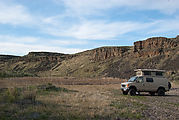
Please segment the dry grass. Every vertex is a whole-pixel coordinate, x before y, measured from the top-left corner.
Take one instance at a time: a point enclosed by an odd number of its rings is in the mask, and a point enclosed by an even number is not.
[[[124,98],[123,95],[120,95],[120,84],[122,80],[118,79],[105,78],[99,79],[87,79],[65,78],[11,78],[7,79],[0,80],[1,83],[4,83],[4,85],[1,84],[1,87],[9,87],[7,88],[16,87],[20,88],[26,92],[23,92],[24,99],[31,99],[32,97],[33,104],[25,103],[18,105],[19,102],[3,103],[0,104],[0,114],[2,115],[1,119],[6,118],[11,119],[5,111],[11,112],[11,116],[15,115],[17,119],[50,119],[109,119],[109,118],[113,119],[120,118],[120,114],[122,117],[130,118],[130,114],[135,118],[138,116],[133,115],[133,113],[127,109],[120,112],[116,106],[116,102]],[[49,83],[49,81],[51,86],[56,85],[55,89],[56,88],[65,88],[63,89],[59,89],[63,91],[49,91],[39,90],[41,91],[36,90],[38,85],[41,85]],[[33,92],[35,89],[36,91],[35,97],[32,96],[35,94],[28,94]],[[119,93],[117,96],[115,91],[118,91]],[[126,115],[121,115],[126,112]],[[23,89],[27,87],[29,89]],[[13,106],[13,108],[10,107]]]
[[[114,78],[97,78],[93,79],[89,78],[82,78],[66,77],[24,77],[20,78],[16,77],[18,78],[8,78],[0,79],[0,88],[7,87],[19,87],[33,85],[38,85],[51,83],[55,85],[104,85],[115,84],[119,84],[124,81],[125,81],[124,79]]]
[[[16,119],[14,120],[23,119],[68,119],[101,119],[105,120],[112,119],[112,120],[119,119],[146,119],[144,113],[148,107],[145,103],[150,103],[146,96],[136,96],[134,97],[121,95],[120,86],[121,79],[102,78],[104,79],[87,79],[65,78],[12,78],[10,79],[6,79],[0,80],[1,83],[5,83],[0,87],[8,87],[10,91],[14,87],[22,90],[22,96],[24,96],[22,100],[28,99],[34,102],[18,102],[16,99],[16,102],[1,101],[3,94],[3,89],[1,89],[0,94],[1,94],[0,101],[0,119]],[[16,91],[12,91],[10,92],[16,96]],[[45,85],[45,89],[43,88]]]

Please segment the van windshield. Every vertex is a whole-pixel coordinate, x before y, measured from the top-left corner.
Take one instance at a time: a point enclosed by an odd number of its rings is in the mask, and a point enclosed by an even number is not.
[[[137,78],[137,76],[133,76],[135,77],[131,77],[128,81],[129,82],[134,82]]]

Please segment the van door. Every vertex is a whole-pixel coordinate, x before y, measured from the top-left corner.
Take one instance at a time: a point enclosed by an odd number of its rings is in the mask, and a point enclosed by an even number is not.
[[[135,86],[136,86],[138,91],[144,91],[144,86],[145,88],[144,82],[144,78],[143,77],[139,77],[136,79],[136,83]]]
[[[151,77],[146,77],[145,81],[144,79],[145,83],[145,91],[154,91],[154,86],[155,88],[154,83],[154,79]]]

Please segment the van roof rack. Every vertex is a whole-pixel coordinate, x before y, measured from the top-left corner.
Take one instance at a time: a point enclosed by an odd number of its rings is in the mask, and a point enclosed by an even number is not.
[[[144,71],[157,72],[165,72],[165,70],[152,69],[136,69],[133,71]]]

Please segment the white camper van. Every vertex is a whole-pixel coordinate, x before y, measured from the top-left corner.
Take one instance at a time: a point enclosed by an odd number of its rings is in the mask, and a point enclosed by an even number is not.
[[[162,96],[164,96],[166,91],[169,91],[170,87],[171,89],[171,84],[164,76],[165,71],[164,70],[150,69],[136,69],[135,72],[136,72],[136,76],[131,77],[127,82],[121,83],[121,89],[124,95],[127,95],[128,93],[133,96],[134,95],[136,95],[136,93],[144,92],[148,92],[152,95],[155,95],[157,92],[157,95]]]

